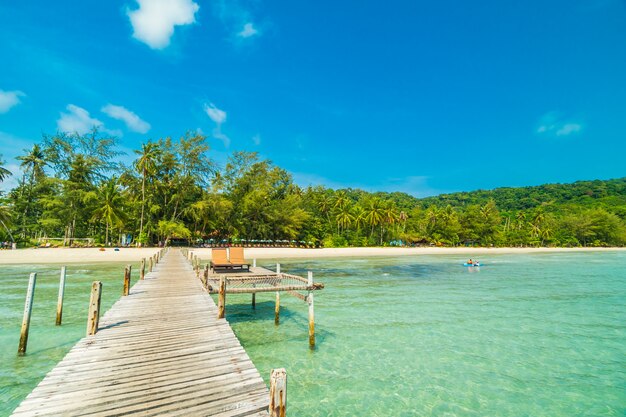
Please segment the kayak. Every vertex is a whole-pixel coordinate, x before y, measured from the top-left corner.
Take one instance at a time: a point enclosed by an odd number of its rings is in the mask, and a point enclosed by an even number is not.
[[[477,267],[482,265],[479,263],[469,264],[471,263],[464,263],[463,266],[470,267]]]

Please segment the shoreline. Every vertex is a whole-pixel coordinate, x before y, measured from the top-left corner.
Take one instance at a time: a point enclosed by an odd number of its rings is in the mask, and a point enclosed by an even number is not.
[[[245,248],[245,255],[247,260],[258,259],[307,259],[353,257],[384,257],[428,255],[457,255],[465,257],[484,257],[485,255],[551,253],[602,252],[615,252],[626,251],[625,247],[597,248],[523,248],[447,247],[418,247],[414,248],[394,247],[351,247],[349,248],[327,248],[315,249],[293,248]],[[141,258],[148,258],[160,249],[155,247],[146,248],[121,248],[115,252],[112,247],[102,251],[97,248],[49,248],[6,250],[0,251],[0,265],[19,264],[78,264],[105,262],[139,262]],[[195,248],[191,251],[203,261],[210,259],[211,255],[211,248]]]

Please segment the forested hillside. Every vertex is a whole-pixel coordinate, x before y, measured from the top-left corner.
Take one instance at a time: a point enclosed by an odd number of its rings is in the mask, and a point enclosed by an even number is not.
[[[626,178],[560,184],[454,193],[421,199],[402,193],[369,192],[353,189],[334,190],[319,186],[304,188],[294,184],[290,173],[253,153],[235,151],[224,166],[217,166],[211,159],[206,137],[189,133],[176,140],[168,138],[145,142],[134,153],[132,166],[120,164],[115,139],[95,131],[85,136],[60,134],[47,137],[17,158],[22,171],[12,173],[0,166],[0,181],[16,175],[18,186],[0,197],[0,240],[26,246],[50,242],[56,245],[107,245],[132,244],[152,245],[173,238],[189,239],[196,243],[219,242],[272,245],[336,246],[411,245],[558,246],[623,246],[626,242]]]

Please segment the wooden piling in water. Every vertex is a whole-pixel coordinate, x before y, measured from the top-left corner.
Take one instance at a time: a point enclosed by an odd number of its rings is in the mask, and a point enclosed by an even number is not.
[[[20,335],[20,339],[18,349],[18,355],[22,356],[25,355],[27,346],[29,331],[30,322],[32,310],[34,295],[37,273],[31,273],[29,279],[23,318]]]
[[[131,272],[132,266],[128,264],[125,268],[124,274],[123,291],[122,295],[124,296],[128,296],[129,294],[131,279]]]
[[[312,350],[315,346],[315,334],[314,311],[314,299],[313,292],[309,290],[306,300],[308,304],[308,318],[309,340],[309,346]],[[308,271],[308,286],[311,287],[313,286],[313,275],[312,271]]]
[[[218,318],[224,318],[225,314],[226,291],[226,279],[224,275],[220,276],[220,282],[218,298]]]
[[[98,330],[102,289],[102,282],[98,281],[94,281],[92,284],[88,316],[87,325],[87,336],[96,334]]]
[[[309,341],[309,347],[314,349],[315,345],[315,334],[314,311],[314,299],[313,292],[309,292],[307,296],[308,310],[308,319]]]
[[[277,291],[276,294],[275,313],[275,325],[278,325],[280,320],[280,292]]]
[[[252,293],[252,298],[251,303],[252,309],[255,309],[256,307],[256,293]]]
[[[57,306],[55,326],[56,325],[58,326],[62,324],[62,313],[63,307],[64,293],[66,277],[66,266],[62,266],[61,269],[59,286]]]
[[[286,370],[282,368],[271,370],[270,385],[270,399],[269,410],[270,417],[285,417],[286,415],[287,380]]]
[[[144,280],[145,276],[145,270],[146,262],[145,258],[142,258],[140,266],[140,280]]]

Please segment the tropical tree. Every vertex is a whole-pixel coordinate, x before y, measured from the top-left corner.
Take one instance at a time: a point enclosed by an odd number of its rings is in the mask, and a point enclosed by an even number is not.
[[[2,156],[0,153],[0,183],[2,182],[8,177],[12,175],[11,171],[10,171],[3,166],[5,163],[6,162],[2,160]]]
[[[140,239],[139,244],[141,245],[144,238],[143,232],[146,198],[146,181],[148,180],[148,176],[154,174],[157,166],[158,160],[162,153],[158,143],[148,142],[141,145],[141,149],[133,151],[140,156],[134,161],[134,167],[141,176],[141,203],[140,226],[139,233]]]
[[[123,199],[118,179],[114,177],[102,183],[97,192],[97,207],[93,212],[93,220],[100,220],[105,222],[105,244],[109,245],[109,231],[116,227],[121,228],[126,220],[127,216],[123,209]]]

